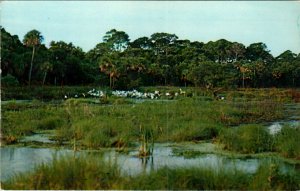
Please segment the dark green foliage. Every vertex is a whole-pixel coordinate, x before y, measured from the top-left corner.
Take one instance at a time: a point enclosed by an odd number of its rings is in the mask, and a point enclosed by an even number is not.
[[[176,35],[162,32],[153,34],[149,37],[142,37],[130,42],[130,38],[126,32],[113,29],[107,32],[103,38],[103,42],[99,43],[92,49],[85,53],[80,47],[61,41],[51,41],[49,49],[42,43],[43,38],[38,30],[28,31],[23,40],[24,46],[17,36],[9,34],[1,27],[2,47],[2,60],[1,68],[4,76],[10,74],[16,78],[20,84],[30,84],[30,80],[35,85],[71,85],[96,84],[116,89],[126,89],[137,88],[141,86],[174,85],[180,86],[215,87],[229,87],[233,88],[240,87],[300,87],[300,56],[288,50],[275,58],[270,54],[264,42],[252,43],[246,48],[243,44],[222,39],[205,43],[196,41],[192,42],[188,40],[179,40]]]
[[[10,74],[5,75],[7,76],[1,77],[1,85],[4,86],[8,86],[12,87],[13,86],[18,86],[19,84],[18,80],[13,76]]]
[[[46,101],[55,100],[63,100],[65,95],[69,98],[74,98],[76,94],[79,97],[83,98],[83,93],[86,97],[87,96],[87,92],[92,89],[92,87],[86,86],[80,86],[74,87],[66,86],[62,87],[46,86],[34,86],[30,87],[24,86],[22,87],[3,87],[1,90],[1,100],[9,100],[13,99],[22,100],[28,100],[37,99]]]

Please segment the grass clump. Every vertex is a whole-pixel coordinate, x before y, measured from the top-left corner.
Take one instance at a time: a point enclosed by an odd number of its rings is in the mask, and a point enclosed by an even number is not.
[[[295,158],[299,160],[300,158],[300,140],[299,142],[300,134],[300,126],[294,127],[284,126],[279,133],[275,136],[276,142],[276,150],[284,156],[286,157]]]
[[[225,149],[236,151],[243,153],[258,153],[262,152],[271,151],[273,150],[274,141],[272,136],[266,131],[265,127],[264,127],[260,125],[253,124],[251,125],[243,125],[235,128],[223,129],[220,136],[219,137],[219,141],[223,144]]]
[[[286,173],[284,173],[280,172],[279,165],[275,163],[271,163],[271,164],[260,165],[258,169],[254,175],[252,176],[252,180],[250,186],[249,186],[251,190],[296,190],[300,188],[300,175],[299,171],[290,171]]]
[[[224,149],[235,151],[243,153],[252,153],[271,152],[275,152],[279,153],[285,157],[290,158],[300,159],[300,144],[299,140],[300,134],[300,130],[299,126],[283,126],[280,132],[274,135],[269,134],[265,126],[255,124],[250,125],[242,125],[238,127],[225,129],[224,127],[220,132],[220,134],[217,139],[224,147]]]
[[[300,175],[299,171],[293,170],[287,173],[283,173],[276,164],[261,165],[255,173],[251,174],[234,169],[221,169],[217,171],[206,167],[187,167],[175,168],[165,167],[145,173],[129,176],[125,173],[121,173],[120,167],[114,162],[105,160],[102,157],[90,155],[80,156],[72,156],[54,157],[54,160],[48,164],[42,164],[36,167],[34,171],[28,174],[18,174],[2,184],[4,189],[34,190],[38,189],[49,190],[53,190],[82,189],[87,190],[92,189],[101,190],[105,189],[140,190],[213,190],[236,189],[247,190],[251,189],[268,190],[296,190],[300,188]]]
[[[228,102],[227,105],[222,108],[222,113],[220,117],[220,121],[221,120],[223,124],[230,126],[234,126],[242,124],[256,123],[269,121],[273,121],[278,119],[282,119],[284,116],[283,107],[283,103],[270,100],[260,100],[258,101],[251,101],[245,102],[247,101],[237,102]]]
[[[118,166],[114,164],[109,162],[105,162],[100,158],[95,159],[90,156],[89,157],[75,156],[63,156],[59,157],[55,156],[50,164],[41,164],[31,173],[27,175],[25,174],[20,174],[11,179],[3,184],[4,189],[32,190],[40,189],[47,190],[55,190],[78,189],[113,189],[116,182],[121,178]]]
[[[45,118],[40,120],[37,125],[37,128],[40,130],[49,130],[56,129],[62,126],[64,123],[65,122],[61,117],[57,116],[49,116]]]

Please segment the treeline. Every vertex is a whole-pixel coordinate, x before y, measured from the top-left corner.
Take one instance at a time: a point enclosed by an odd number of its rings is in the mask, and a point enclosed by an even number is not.
[[[288,50],[276,57],[272,56],[264,43],[260,42],[251,44],[247,47],[241,43],[228,41],[223,39],[206,43],[196,41],[192,42],[188,40],[179,40],[175,34],[163,33],[155,33],[148,37],[140,37],[132,42],[126,32],[113,29],[105,34],[102,42],[86,53],[79,46],[61,41],[52,41],[48,49],[43,43],[43,36],[39,31],[35,30],[30,31],[26,34],[21,42],[17,35],[12,35],[1,27],[1,59],[2,85],[6,86],[19,85],[78,85],[95,84],[120,89],[129,89],[141,86],[172,85],[176,86],[223,87],[300,87],[300,56]]]

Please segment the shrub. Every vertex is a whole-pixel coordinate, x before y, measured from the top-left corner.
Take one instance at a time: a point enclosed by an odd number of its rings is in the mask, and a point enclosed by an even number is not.
[[[19,84],[18,80],[13,76],[11,74],[7,74],[7,75],[1,78],[1,85],[4,86],[18,86]]]

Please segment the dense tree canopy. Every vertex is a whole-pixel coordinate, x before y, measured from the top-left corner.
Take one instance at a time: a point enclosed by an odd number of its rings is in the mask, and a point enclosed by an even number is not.
[[[131,41],[126,32],[113,29],[105,33],[103,37],[103,42],[99,42],[94,48],[86,52],[71,43],[60,41],[52,41],[48,48],[43,44],[43,36],[39,31],[35,30],[30,31],[26,34],[21,42],[18,36],[12,35],[1,27],[1,62],[2,78],[10,79],[22,85],[29,85],[31,81],[37,85],[72,85],[95,84],[121,89],[129,89],[141,86],[164,85],[216,87],[300,87],[300,54],[296,54],[288,50],[274,58],[270,53],[266,45],[262,42],[253,43],[246,47],[242,43],[230,41],[223,39],[206,43],[179,39],[176,35],[162,32],[155,33],[148,37],[144,36]]]

